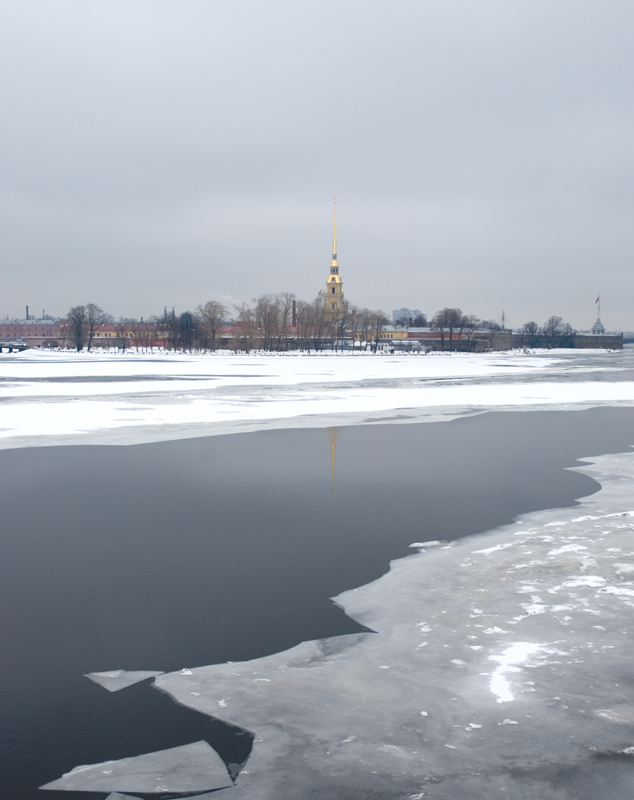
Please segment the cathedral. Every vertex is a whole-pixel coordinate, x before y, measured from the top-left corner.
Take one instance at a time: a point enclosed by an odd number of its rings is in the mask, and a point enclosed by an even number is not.
[[[343,311],[344,303],[343,284],[339,272],[339,267],[337,259],[337,240],[336,217],[336,199],[335,197],[334,212],[333,239],[333,245],[332,258],[330,266],[330,273],[327,280],[325,302],[325,307],[328,313],[333,316],[338,315]]]

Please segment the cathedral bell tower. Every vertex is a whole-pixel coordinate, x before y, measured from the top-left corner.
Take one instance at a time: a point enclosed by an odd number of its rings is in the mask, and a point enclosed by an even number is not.
[[[343,289],[343,284],[339,272],[339,267],[337,259],[337,241],[336,218],[336,196],[334,202],[333,250],[329,276],[327,280],[326,290],[325,305],[326,311],[333,316],[338,315],[343,309],[343,302],[344,298]]]

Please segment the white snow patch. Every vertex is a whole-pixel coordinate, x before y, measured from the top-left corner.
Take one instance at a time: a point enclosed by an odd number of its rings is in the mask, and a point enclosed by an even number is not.
[[[589,549],[585,546],[579,545],[565,545],[557,549],[552,550],[547,553],[548,556],[556,556],[568,552],[580,552]]]
[[[495,546],[488,548],[472,551],[475,553],[489,555],[494,552],[506,549],[512,547],[517,543],[513,542],[511,543],[507,543],[499,544]]]
[[[554,594],[564,588],[576,588],[585,586],[591,588],[598,588],[603,586],[607,582],[606,579],[600,576],[593,575],[589,576],[585,576],[577,577],[558,585],[548,589],[549,593]]]
[[[608,586],[598,590],[597,594],[610,594],[618,596],[623,596],[634,597],[634,590],[629,589],[622,587],[618,587]]]
[[[543,614],[547,611],[547,606],[543,604],[537,603],[533,603],[531,604],[521,604],[521,606],[525,611],[528,616],[532,615]]]
[[[509,647],[499,656],[490,656],[490,660],[497,661],[500,665],[494,671],[491,678],[490,687],[491,692],[497,696],[497,702],[510,702],[514,699],[509,682],[504,674],[511,672],[515,673],[520,672],[518,665],[527,661],[530,655],[542,649],[542,645],[526,642],[516,642]]]

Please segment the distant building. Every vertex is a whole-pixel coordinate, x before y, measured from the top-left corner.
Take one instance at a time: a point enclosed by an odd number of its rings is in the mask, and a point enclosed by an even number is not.
[[[594,335],[601,335],[605,334],[605,328],[602,323],[600,318],[601,310],[601,299],[599,294],[595,302],[598,306],[597,311],[597,319],[592,328],[591,329],[591,333]]]
[[[19,319],[8,319],[0,320],[0,341],[12,341],[21,340],[33,347],[42,345],[45,341],[57,339],[59,335],[61,320],[46,316],[36,318],[30,317]]]
[[[338,316],[343,309],[344,303],[344,296],[342,279],[339,274],[339,267],[337,257],[337,240],[336,217],[336,199],[335,197],[334,213],[333,236],[333,249],[329,275],[326,286],[325,307],[330,316]]]
[[[414,319],[421,316],[422,312],[418,309],[400,308],[402,309],[392,310],[392,319],[394,323],[398,323],[399,321],[404,320]]]

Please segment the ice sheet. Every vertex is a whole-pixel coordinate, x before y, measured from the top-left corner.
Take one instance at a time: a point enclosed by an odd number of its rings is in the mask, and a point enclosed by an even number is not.
[[[135,684],[148,678],[157,676],[164,673],[161,671],[135,671],[114,670],[110,671],[96,672],[86,674],[84,676],[111,692],[115,692]]]
[[[77,767],[56,780],[39,788],[49,790],[97,792],[115,791],[160,794],[171,792],[194,792],[231,787],[232,783],[224,763],[207,742],[200,741],[191,744],[130,758]]]
[[[133,796],[128,794],[124,795],[116,792],[115,793],[111,793],[107,796],[105,800],[130,800]]]
[[[172,390],[179,392],[185,386],[191,390],[199,380],[210,382],[214,386],[271,385],[297,385],[306,383],[343,382],[391,378],[402,379],[419,377],[422,369],[427,378],[447,378],[504,374],[510,371],[520,374],[559,363],[558,351],[550,351],[547,356],[502,353],[488,354],[433,354],[426,356],[323,353],[319,354],[269,354],[235,355],[222,351],[201,355],[164,353],[148,354],[66,353],[31,350],[20,354],[4,355],[0,360],[0,377],[16,385],[39,381],[30,387],[30,393],[39,395],[108,392],[109,382],[126,381],[129,387],[127,391],[136,393],[140,382],[145,390],[152,390],[157,380],[181,381]],[[8,394],[23,395],[23,389],[8,386]]]
[[[3,406],[0,447],[82,443],[123,444],[279,427],[348,424],[387,421],[398,423],[447,419],[488,409],[580,408],[602,404],[634,404],[634,352],[626,350],[621,353],[570,351],[544,355],[514,353],[492,354],[437,354],[425,356],[351,355],[232,356],[224,353],[212,355],[126,355],[49,353],[37,351],[0,356],[0,390]]]
[[[184,704],[255,732],[254,752],[236,781],[245,799],[290,800],[299,797],[364,796],[372,790],[377,796],[438,798],[541,797],[554,800],[626,797],[632,788],[627,749],[634,746],[634,732],[618,721],[621,708],[633,708],[634,690],[629,679],[634,616],[634,602],[623,566],[634,565],[634,454],[606,456],[580,469],[601,481],[603,490],[582,502],[582,508],[540,512],[523,517],[520,522],[456,544],[448,549],[435,547],[392,563],[390,572],[377,581],[334,598],[350,615],[375,631],[302,644],[286,652],[253,661],[193,669],[192,675],[170,674],[157,677],[157,685]]]

